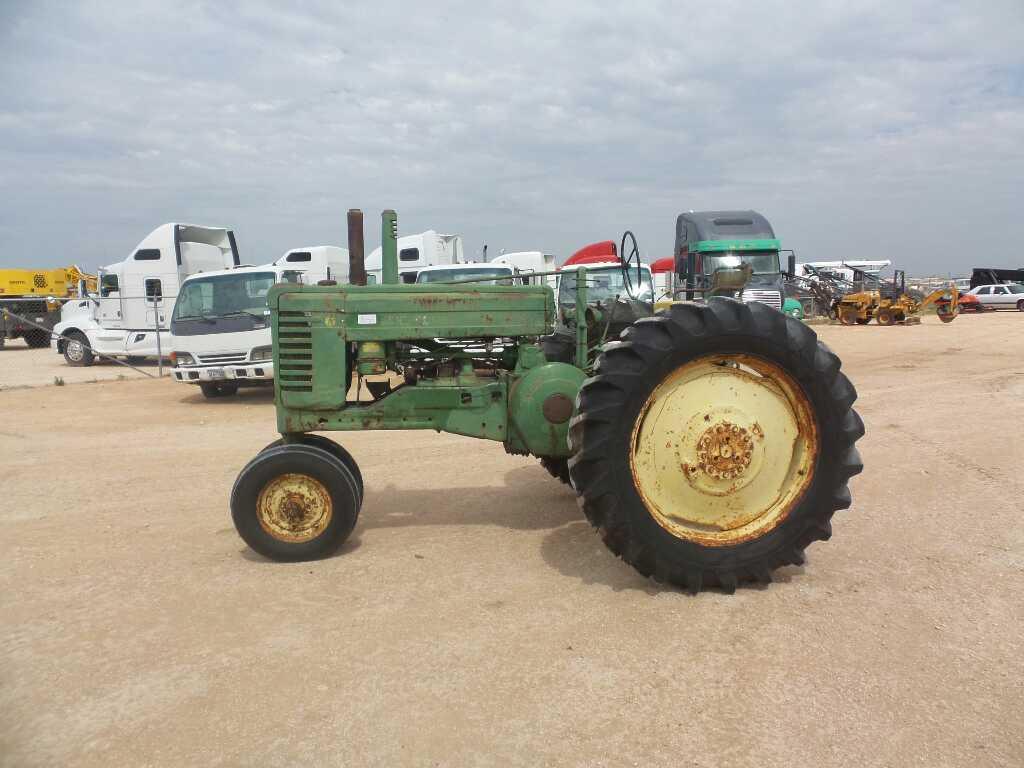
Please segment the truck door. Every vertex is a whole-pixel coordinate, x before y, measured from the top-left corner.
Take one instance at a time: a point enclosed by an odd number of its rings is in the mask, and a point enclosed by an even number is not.
[[[122,319],[123,305],[118,275],[113,273],[101,274],[100,280],[98,306],[96,310],[96,318],[100,324],[110,327],[116,327],[120,325]]]
[[[146,328],[155,328],[158,322],[161,328],[165,327],[164,318],[165,310],[163,305],[162,286],[161,278],[155,277],[144,277],[143,284],[145,294],[146,316]]]

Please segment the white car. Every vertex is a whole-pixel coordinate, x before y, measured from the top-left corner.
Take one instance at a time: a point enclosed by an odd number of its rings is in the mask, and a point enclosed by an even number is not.
[[[994,309],[1000,308],[1017,309],[1024,312],[1024,285],[1013,283],[1008,284],[998,284],[977,286],[966,293],[975,296],[983,307]]]

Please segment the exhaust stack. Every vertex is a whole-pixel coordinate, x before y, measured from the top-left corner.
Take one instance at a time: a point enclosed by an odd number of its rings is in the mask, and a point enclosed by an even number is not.
[[[349,261],[349,283],[353,285],[366,285],[367,281],[366,276],[365,263],[363,219],[363,212],[359,209],[350,209],[347,214]]]
[[[394,210],[389,209],[382,212],[382,228],[381,235],[382,257],[382,284],[395,284],[399,283],[397,244],[397,215]]]

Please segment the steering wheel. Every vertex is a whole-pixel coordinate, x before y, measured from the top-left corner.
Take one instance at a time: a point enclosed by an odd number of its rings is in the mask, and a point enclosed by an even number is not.
[[[620,264],[626,289],[630,298],[635,298],[639,293],[638,289],[642,286],[642,277],[641,260],[636,239],[633,233],[628,230],[623,233],[620,248]],[[635,262],[635,273],[636,277],[635,284],[630,275],[631,265]],[[631,244],[628,253],[626,247],[628,238]]]

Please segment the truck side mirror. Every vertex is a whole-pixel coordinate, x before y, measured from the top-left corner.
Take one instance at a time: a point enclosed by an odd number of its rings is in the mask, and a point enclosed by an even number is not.
[[[794,252],[790,252],[788,256],[787,263],[787,272],[790,277],[796,277],[796,257]]]

